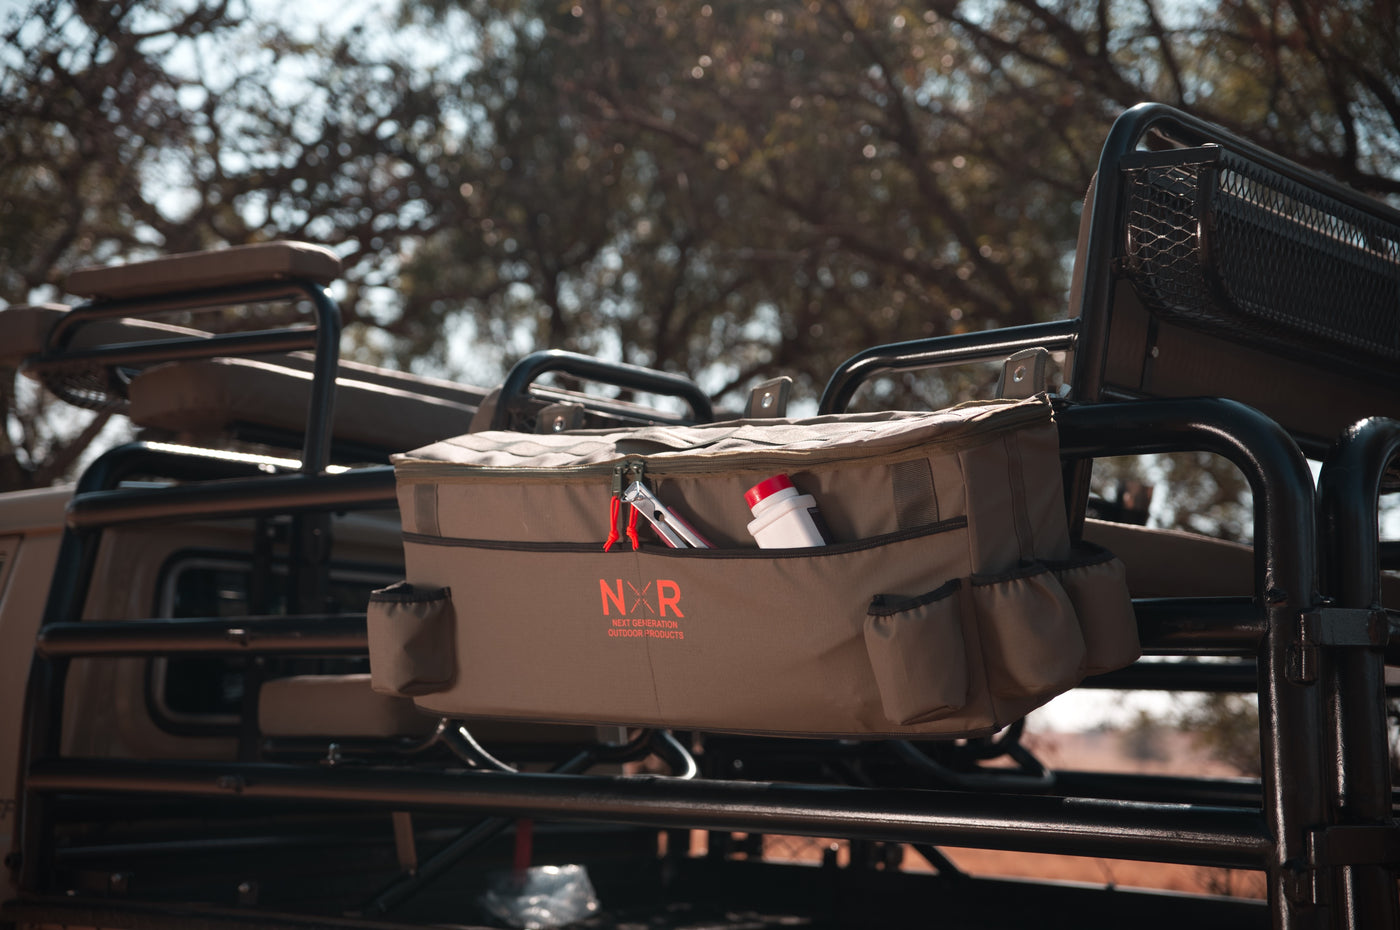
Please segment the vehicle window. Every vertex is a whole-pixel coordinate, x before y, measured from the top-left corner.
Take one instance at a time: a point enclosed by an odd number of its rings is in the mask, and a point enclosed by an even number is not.
[[[152,716],[161,727],[175,732],[204,735],[231,731],[239,724],[251,674],[264,679],[303,674],[346,674],[369,671],[367,657],[279,657],[266,659],[256,667],[252,658],[237,656],[181,656],[153,659],[149,665],[148,697]],[[255,572],[247,558],[193,555],[172,562],[165,571],[159,615],[166,617],[225,617],[250,615]],[[355,613],[365,611],[370,590],[388,585],[401,574],[396,569],[332,568],[328,592],[331,613]],[[286,611],[289,577],[284,565],[278,565],[265,577],[267,615],[283,615]]]

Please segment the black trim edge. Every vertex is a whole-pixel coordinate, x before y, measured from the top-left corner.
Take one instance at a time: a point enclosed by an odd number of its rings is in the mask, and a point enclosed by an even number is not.
[[[946,599],[961,590],[961,579],[954,578],[935,589],[917,597],[907,597],[899,595],[877,594],[872,599],[867,611],[867,615],[879,617],[890,616],[911,610]]]
[[[450,587],[426,588],[419,588],[406,581],[400,581],[386,588],[372,591],[369,596],[370,603],[389,603],[394,604],[425,603],[442,600],[450,599]]]

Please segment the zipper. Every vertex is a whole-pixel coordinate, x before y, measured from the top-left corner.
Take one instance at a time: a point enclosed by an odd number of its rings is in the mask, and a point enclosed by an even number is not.
[[[981,444],[1035,422],[1053,422],[1052,410],[1044,401],[1002,408],[998,421],[969,435],[967,429],[943,439],[925,437],[883,450],[854,449],[841,445],[791,450],[738,450],[730,452],[657,453],[647,456],[635,452],[601,462],[547,467],[504,465],[484,465],[401,458],[394,465],[396,476],[401,482],[435,482],[538,479],[562,482],[618,475],[619,469],[636,471],[640,469],[664,476],[707,474],[726,471],[739,461],[746,470],[781,470],[788,467],[809,467],[851,461],[877,465],[902,459],[914,450],[930,446],[950,452]]]
[[[624,504],[624,490],[628,485],[629,475],[636,473],[635,481],[640,482],[645,474],[645,463],[628,461],[617,464],[613,470],[609,511],[609,531],[603,546],[603,551],[610,551],[611,547],[619,541],[621,535],[617,527],[621,509]],[[627,506],[626,534],[634,551],[640,548],[637,526],[638,513],[635,507]]]
[[[640,554],[681,558],[738,559],[781,559],[832,556],[875,548],[891,544],[946,533],[967,527],[967,517],[959,516],[933,523],[856,540],[824,546],[788,549],[763,549],[755,547],[708,549],[690,548],[678,549],[648,542],[638,545]],[[435,536],[405,531],[402,535],[404,542],[437,547],[547,553],[598,553],[600,548],[596,542],[548,542],[514,541]]]

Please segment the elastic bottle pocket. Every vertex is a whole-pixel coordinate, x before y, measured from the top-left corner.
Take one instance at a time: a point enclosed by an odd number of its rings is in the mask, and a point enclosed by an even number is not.
[[[1124,564],[1108,550],[1085,543],[1072,559],[1061,562],[1047,562],[1069,597],[1078,616],[1086,648],[1084,675],[1100,674],[1128,666],[1141,657],[1141,646]]]
[[[1072,602],[1053,572],[1039,562],[1029,563],[1015,571],[995,576],[973,575],[971,590],[982,638],[988,681],[992,693],[1002,698],[1037,698],[1053,695],[1073,687],[1081,680],[1086,645]]]
[[[870,603],[864,625],[864,639],[885,715],[891,722],[903,725],[923,724],[955,713],[967,703],[969,688],[968,673],[961,618],[961,582],[955,579],[921,596],[913,598],[878,594]]]
[[[402,696],[420,695],[442,690],[450,686],[455,676],[454,630],[455,616],[449,588],[418,588],[404,580],[389,587],[371,592],[367,612],[367,627],[371,669],[371,686],[377,692]]]

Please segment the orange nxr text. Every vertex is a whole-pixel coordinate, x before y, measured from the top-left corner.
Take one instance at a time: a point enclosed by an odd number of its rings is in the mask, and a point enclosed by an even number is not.
[[[657,608],[653,610],[650,599],[652,582],[639,589],[619,578],[613,585],[604,579],[599,579],[603,616],[609,616],[611,609],[615,608],[618,614],[628,614],[627,595],[623,589],[629,589],[633,600],[632,611],[636,612],[640,608],[649,613],[653,612],[662,617],[667,616],[668,610],[679,618],[685,617],[679,606],[681,594],[679,583],[671,580],[659,579],[654,582]]]

